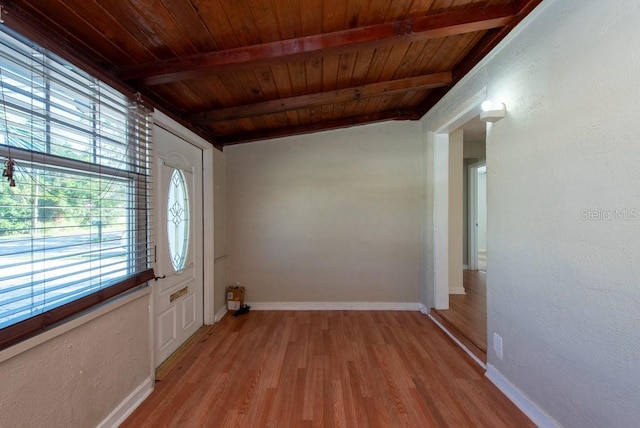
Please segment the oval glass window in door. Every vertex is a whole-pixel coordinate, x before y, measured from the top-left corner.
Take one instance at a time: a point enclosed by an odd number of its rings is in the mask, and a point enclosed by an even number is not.
[[[168,192],[167,213],[168,250],[173,268],[178,271],[184,268],[188,250],[189,238],[189,211],[188,194],[184,174],[179,169],[173,171],[170,179]]]

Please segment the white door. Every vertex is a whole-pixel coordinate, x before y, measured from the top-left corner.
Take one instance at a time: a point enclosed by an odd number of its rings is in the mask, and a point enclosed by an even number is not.
[[[154,362],[156,368],[203,325],[203,240],[202,179],[202,151],[179,137],[155,125],[153,137],[156,167],[155,195],[156,219],[156,238],[155,271],[157,279],[153,285],[154,353]]]

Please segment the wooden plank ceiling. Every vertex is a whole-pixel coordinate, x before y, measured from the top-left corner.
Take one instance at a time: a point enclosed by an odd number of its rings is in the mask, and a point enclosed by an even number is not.
[[[104,76],[133,90],[220,146],[385,120],[420,118],[542,0],[155,0],[0,0],[5,23],[72,61],[99,71]]]

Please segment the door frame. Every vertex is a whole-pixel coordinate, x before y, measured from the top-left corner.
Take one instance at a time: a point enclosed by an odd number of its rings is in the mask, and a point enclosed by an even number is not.
[[[203,320],[205,325],[210,325],[215,323],[214,280],[214,195],[214,171],[213,150],[216,150],[213,145],[155,108],[153,115],[153,126],[160,127],[202,150],[202,164],[203,168],[202,181],[202,195],[194,195],[202,198],[203,236]],[[153,311],[150,310],[150,342],[152,372],[155,372],[154,361],[154,345],[155,329],[153,321]],[[153,230],[154,236],[156,236],[156,230]],[[157,223],[153,227],[160,227]]]
[[[478,183],[477,174],[480,167],[486,166],[486,161],[483,160],[467,166],[468,176],[468,259],[468,266],[470,270],[478,270],[478,226]]]
[[[445,310],[449,308],[449,277],[450,261],[448,257],[450,246],[455,243],[450,243],[449,222],[449,196],[450,192],[449,177],[449,165],[451,160],[449,150],[449,135],[481,113],[481,103],[486,100],[487,89],[484,87],[470,98],[462,102],[454,114],[443,120],[433,133],[434,155],[434,190],[433,223],[434,238],[433,247],[433,308]],[[462,270],[464,266],[458,266]]]

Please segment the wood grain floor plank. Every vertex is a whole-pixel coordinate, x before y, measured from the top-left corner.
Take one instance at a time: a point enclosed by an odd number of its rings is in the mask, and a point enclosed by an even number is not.
[[[457,331],[451,331],[456,337],[468,340],[482,352],[485,354],[482,359],[486,362],[487,339],[486,272],[479,270],[463,270],[463,284],[466,294],[464,295],[449,295],[450,306],[448,310],[436,310],[434,311]]]
[[[381,427],[533,427],[532,423],[485,378],[481,369],[442,332],[429,318],[417,312],[367,311],[254,311],[240,317],[226,317],[183,356],[156,386],[155,390],[124,423],[123,427]]]

